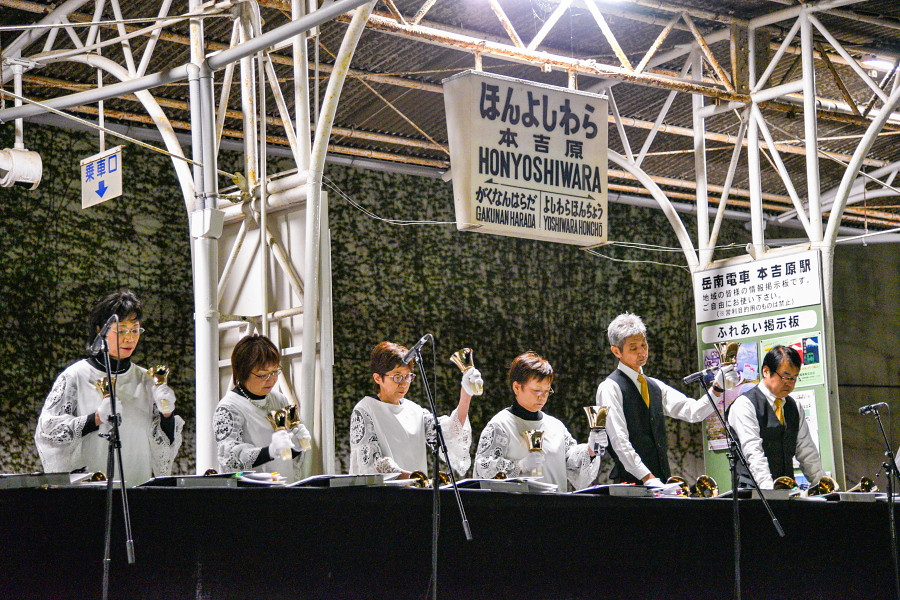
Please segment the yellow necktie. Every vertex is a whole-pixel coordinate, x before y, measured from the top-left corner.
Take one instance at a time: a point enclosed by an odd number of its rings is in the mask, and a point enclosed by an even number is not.
[[[775,407],[775,414],[779,421],[783,426],[784,420],[783,410],[784,398],[776,398],[774,403]]]
[[[640,385],[640,392],[643,400],[649,409],[650,403],[649,391],[646,378],[643,374],[639,374],[637,378]]]

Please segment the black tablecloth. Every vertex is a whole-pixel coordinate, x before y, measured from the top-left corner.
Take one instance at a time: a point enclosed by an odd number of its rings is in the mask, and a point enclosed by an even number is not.
[[[110,599],[308,599],[425,598],[431,567],[431,490],[396,488],[269,488],[189,489],[160,487],[129,490],[136,564],[127,564],[120,501],[116,493],[110,584]],[[724,499],[625,498],[585,495],[540,495],[461,490],[475,540],[466,542],[453,495],[443,491],[439,555],[438,598],[467,599],[731,598],[734,587],[732,503]],[[741,500],[743,597],[752,600],[795,598],[838,599],[895,597],[889,539],[888,510],[886,503],[775,501],[771,504],[788,537],[780,540],[759,500]],[[105,501],[103,488],[0,490],[0,582],[3,598],[101,598]]]

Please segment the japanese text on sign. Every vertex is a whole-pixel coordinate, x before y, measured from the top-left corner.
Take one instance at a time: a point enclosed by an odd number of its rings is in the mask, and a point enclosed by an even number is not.
[[[603,97],[484,73],[466,72],[444,82],[458,228],[523,237],[589,245],[604,242],[606,237],[606,102]]]
[[[695,309],[698,323],[715,320],[742,317],[769,311],[776,311],[818,304],[820,300],[821,281],[818,257],[813,251],[694,273]]]

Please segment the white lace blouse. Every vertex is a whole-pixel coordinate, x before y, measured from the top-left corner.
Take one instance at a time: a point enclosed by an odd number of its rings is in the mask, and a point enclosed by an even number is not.
[[[351,415],[350,432],[350,474],[365,474],[420,471],[429,473],[429,451],[427,442],[435,436],[434,418],[432,414],[415,403],[405,398],[396,405],[383,402],[372,396],[365,396],[355,407]],[[450,458],[449,462],[456,474],[463,476],[470,466],[471,426],[468,419],[461,425],[455,409],[449,416],[444,415],[439,418]]]
[[[545,458],[542,480],[555,484],[560,492],[567,492],[567,480],[577,490],[593,485],[598,475],[601,463],[600,454],[591,459],[586,444],[578,444],[561,421],[543,412],[540,420],[525,420],[506,409],[501,411],[491,419],[481,434],[475,458],[474,477],[490,479],[503,472],[509,478],[521,475],[519,463],[528,453],[523,433],[528,430],[544,430],[543,447]]]
[[[65,472],[84,467],[91,471],[107,471],[108,441],[95,430],[83,436],[83,430],[88,419],[92,419],[102,400],[101,393],[93,383],[106,375],[85,359],[68,366],[57,378],[43,406],[35,435],[35,441],[45,472]],[[183,418],[175,416],[175,435],[171,442],[160,426],[160,415],[153,399],[151,378],[145,377],[145,369],[132,363],[125,372],[116,376],[117,410],[122,417],[120,427],[121,451],[127,486],[137,485],[153,477],[170,475],[173,462],[182,442]]]

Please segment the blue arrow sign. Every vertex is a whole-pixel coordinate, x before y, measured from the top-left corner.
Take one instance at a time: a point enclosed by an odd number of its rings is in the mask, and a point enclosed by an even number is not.
[[[104,180],[100,180],[96,193],[102,198],[108,189],[108,188]]]

